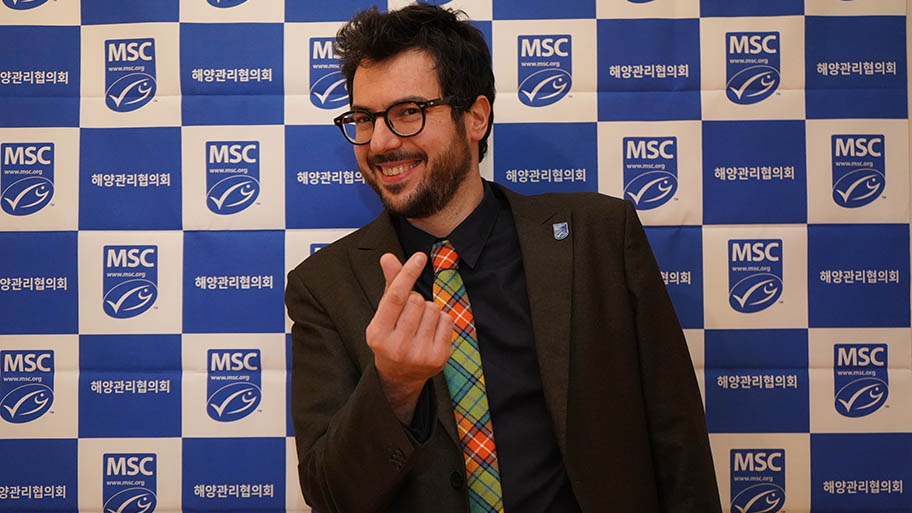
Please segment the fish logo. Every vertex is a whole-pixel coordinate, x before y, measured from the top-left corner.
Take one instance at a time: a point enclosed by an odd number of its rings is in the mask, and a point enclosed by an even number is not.
[[[518,37],[518,95],[521,102],[529,107],[542,107],[556,103],[569,94],[572,88],[572,37],[568,34],[563,35],[522,35]]]
[[[346,81],[341,72],[339,58],[334,49],[335,38],[329,37],[315,37],[310,39],[310,98],[313,105],[322,109],[334,109],[347,106],[349,101],[349,97],[346,85]]]
[[[157,502],[156,490],[157,472],[157,455],[153,453],[132,453],[128,454],[103,454],[103,492],[102,496],[104,513],[154,513]]]
[[[739,32],[725,34],[726,49],[726,94],[729,100],[736,104],[745,105],[757,103],[771,96],[777,90],[781,80],[780,65],[779,32]]]
[[[11,9],[18,10],[27,10],[36,8],[46,3],[49,0],[3,0],[3,4]]]
[[[783,291],[782,270],[782,239],[769,239],[767,240],[730,240],[728,245],[729,257],[729,302],[733,309],[742,313],[754,313],[770,307],[778,300]]]
[[[834,407],[839,414],[851,418],[867,416],[879,410],[885,403],[889,394],[888,361],[888,349],[886,344],[835,344],[834,349],[834,380],[835,394]]]
[[[786,500],[785,481],[785,451],[781,449],[732,449],[730,453],[731,461],[731,512],[736,513],[775,513],[783,509]]]
[[[8,422],[18,424],[30,422],[39,418],[49,411],[53,403],[54,397],[54,353],[50,350],[5,350],[0,352],[0,398],[0,418]]]
[[[106,62],[105,85],[105,100],[107,107],[116,112],[128,112],[136,110],[149,103],[154,97],[157,89],[155,64],[155,42],[153,38],[137,39],[106,40],[104,44]]]
[[[24,216],[36,213],[46,207],[50,202],[54,193],[54,143],[5,143],[0,145],[0,153],[2,157],[0,164],[0,207],[6,213],[16,216]]]
[[[638,210],[647,210],[656,208],[668,202],[674,195],[678,187],[676,137],[625,137],[622,141],[624,156],[623,161],[624,197],[631,200]]]
[[[206,200],[207,206],[214,214],[227,215],[243,211],[255,203],[260,191],[260,170],[259,155],[260,147],[258,141],[211,141],[206,143],[207,165],[207,185]]]
[[[103,246],[103,311],[112,318],[123,319],[135,317],[149,310],[154,304],[158,294],[157,283],[157,246]]]
[[[832,135],[832,157],[833,199],[837,205],[846,208],[857,208],[870,204],[882,195],[886,185],[885,166],[885,138],[883,134],[855,134],[851,135]]]
[[[248,0],[207,0],[209,4],[214,7],[223,8],[229,8],[237,6],[243,4]]]
[[[207,352],[208,364],[208,395],[206,409],[211,419],[221,422],[232,422],[246,417],[256,410],[262,398],[261,381],[260,351],[256,349],[245,350],[225,349],[212,349]]]

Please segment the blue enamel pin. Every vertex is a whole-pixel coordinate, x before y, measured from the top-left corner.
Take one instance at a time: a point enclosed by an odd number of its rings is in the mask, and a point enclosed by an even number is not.
[[[563,240],[569,236],[569,226],[567,222],[562,222],[560,223],[555,223],[552,225],[553,233],[555,240]]]

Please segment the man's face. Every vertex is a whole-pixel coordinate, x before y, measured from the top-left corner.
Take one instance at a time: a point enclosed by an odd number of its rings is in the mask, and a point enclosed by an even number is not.
[[[367,145],[354,146],[358,165],[368,184],[377,192],[383,204],[389,211],[407,218],[426,218],[438,212],[452,200],[470,169],[471,158],[464,125],[453,121],[449,105],[427,108],[425,126],[419,134],[409,137],[401,137],[391,131],[383,119],[377,118],[371,140]],[[443,96],[436,75],[434,58],[422,51],[408,50],[384,61],[360,67],[356,70],[353,82],[353,109],[364,109],[372,112],[383,111],[392,104],[405,100],[429,100]]]

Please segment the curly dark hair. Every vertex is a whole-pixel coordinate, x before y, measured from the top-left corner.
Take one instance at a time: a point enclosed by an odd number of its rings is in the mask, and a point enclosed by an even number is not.
[[[359,12],[336,33],[336,49],[341,61],[341,69],[351,96],[355,71],[364,60],[379,62],[412,48],[428,52],[435,59],[438,79],[444,96],[453,99],[452,118],[458,122],[461,116],[475,101],[480,94],[486,96],[491,104],[491,113],[485,135],[479,142],[479,162],[487,151],[487,140],[492,128],[495,90],[490,51],[481,32],[465,20],[465,12],[423,4],[414,4],[396,11],[380,12],[374,7]]]

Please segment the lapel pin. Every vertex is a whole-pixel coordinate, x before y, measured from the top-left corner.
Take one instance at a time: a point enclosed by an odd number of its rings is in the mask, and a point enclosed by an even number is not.
[[[567,222],[562,222],[560,223],[555,223],[552,225],[553,231],[553,235],[555,240],[562,240],[568,237],[569,233],[569,226]]]

